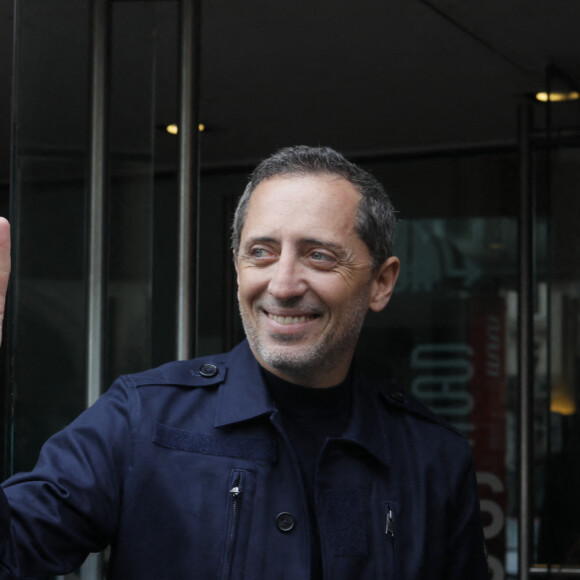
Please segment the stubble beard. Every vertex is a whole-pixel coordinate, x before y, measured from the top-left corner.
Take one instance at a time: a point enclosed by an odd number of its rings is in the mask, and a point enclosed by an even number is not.
[[[339,327],[323,333],[320,339],[313,344],[292,344],[300,341],[300,337],[282,334],[267,337],[267,341],[263,340],[253,317],[240,304],[239,308],[244,329],[251,348],[265,364],[285,374],[299,378],[314,377],[324,374],[340,363],[344,362],[345,355],[351,357],[355,349],[368,308],[367,296],[362,292],[345,314],[345,319]]]

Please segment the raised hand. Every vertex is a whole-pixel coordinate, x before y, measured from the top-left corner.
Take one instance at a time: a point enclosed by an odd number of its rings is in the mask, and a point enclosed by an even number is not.
[[[10,273],[11,266],[10,245],[10,226],[8,221],[4,218],[0,216],[0,343],[2,339],[2,327],[4,319],[7,289]]]

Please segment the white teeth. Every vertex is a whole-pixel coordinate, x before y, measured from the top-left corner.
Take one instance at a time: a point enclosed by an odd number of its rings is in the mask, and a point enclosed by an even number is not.
[[[304,322],[311,318],[307,316],[289,316],[283,317],[285,316],[279,316],[271,314],[267,314],[269,318],[280,324],[287,325]]]

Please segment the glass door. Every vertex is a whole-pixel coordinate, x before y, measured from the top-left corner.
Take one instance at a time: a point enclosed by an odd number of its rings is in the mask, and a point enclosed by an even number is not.
[[[538,189],[537,224],[544,224],[546,235],[538,241],[545,250],[537,255],[537,307],[534,319],[536,351],[533,393],[533,434],[534,450],[530,470],[533,487],[533,518],[531,522],[532,566],[529,574],[534,576],[580,578],[580,461],[580,236],[577,224],[580,207],[580,151],[577,132],[580,120],[580,99],[572,99],[574,86],[557,68],[548,67],[546,93],[551,97],[541,105],[536,105],[536,125],[545,138],[543,150],[537,152],[537,185]]]
[[[9,421],[10,463],[4,476],[33,468],[43,441],[74,419],[119,374],[143,370],[174,358],[177,245],[177,142],[164,128],[178,119],[178,2],[114,2],[106,0],[18,0],[15,4],[16,44],[13,158],[16,170],[11,185],[12,228],[14,253],[10,311],[11,326],[9,399],[12,405]],[[102,560],[90,558],[79,573],[84,580],[96,580],[105,574]]]
[[[95,236],[103,238],[103,340],[100,355],[103,361],[102,389],[121,373],[147,368],[174,358],[177,225],[177,142],[164,128],[177,119],[178,2],[116,2],[19,0],[15,16],[17,49],[14,158],[16,169],[11,191],[14,246],[14,273],[12,279],[12,386],[15,392],[13,469],[30,469],[45,438],[74,418],[87,405],[87,336],[91,267],[89,248]],[[101,181],[103,216],[100,229],[91,229],[96,178]],[[94,138],[99,130],[103,137],[99,175],[94,176]],[[95,73],[95,36],[102,34],[101,73]],[[95,5],[103,5],[102,22],[95,22]],[[95,113],[95,103],[102,95],[105,105]],[[164,89],[163,103],[159,103],[160,85]]]
[[[537,353],[534,392],[534,459],[533,463],[534,505],[533,535],[534,543],[534,564],[533,573],[548,576],[565,573],[570,577],[580,577],[580,467],[580,240],[577,223],[580,207],[580,149],[563,148],[551,151],[550,168],[550,190],[546,218],[549,235],[547,239],[546,269],[542,268],[538,275],[538,309],[535,320]]]

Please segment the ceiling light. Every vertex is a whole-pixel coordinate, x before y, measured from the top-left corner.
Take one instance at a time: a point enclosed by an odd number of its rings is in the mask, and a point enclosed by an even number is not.
[[[565,101],[576,100],[580,98],[580,93],[575,91],[563,92],[556,92],[554,91],[549,93],[545,92],[539,92],[535,95],[537,100],[543,102],[561,102]]]
[[[170,124],[165,127],[166,132],[171,134],[173,135],[177,135],[179,131],[178,126],[177,124]],[[201,132],[205,131],[205,125],[201,123],[198,126],[198,131]]]

